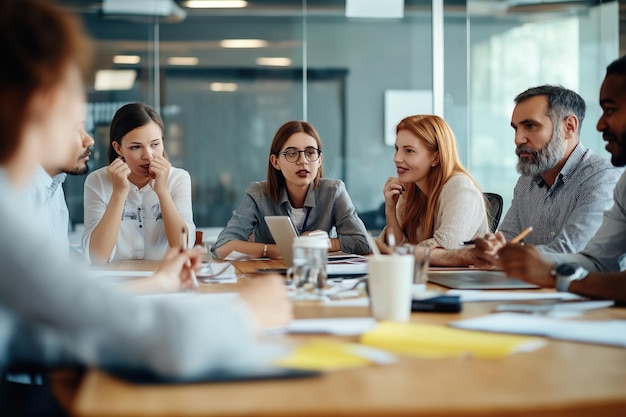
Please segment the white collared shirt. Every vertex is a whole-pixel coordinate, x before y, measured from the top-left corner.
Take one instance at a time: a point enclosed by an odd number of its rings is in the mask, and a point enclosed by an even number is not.
[[[169,244],[163,222],[159,199],[150,183],[140,189],[131,183],[131,188],[124,204],[124,209],[116,243],[109,260],[138,259],[161,260],[169,248]],[[82,243],[84,250],[88,255],[91,235],[103,216],[113,191],[113,187],[107,173],[107,167],[103,167],[90,174],[85,181],[84,198],[84,222],[85,228],[82,238]],[[188,172],[182,169],[171,167],[167,187],[181,218],[185,223],[189,232],[189,244],[191,248],[195,241],[195,226],[193,222],[191,191],[191,181]]]

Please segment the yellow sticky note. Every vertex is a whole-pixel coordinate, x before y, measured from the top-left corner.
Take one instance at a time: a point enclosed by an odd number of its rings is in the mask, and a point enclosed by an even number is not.
[[[361,343],[401,354],[424,357],[455,357],[468,355],[485,358],[500,358],[517,352],[533,350],[545,344],[542,339],[522,336],[486,333],[482,332],[457,329],[436,325],[389,322],[382,322],[379,326],[361,336]]]
[[[350,352],[353,347],[358,345],[336,341],[323,339],[318,339],[297,347],[289,356],[280,359],[274,364],[282,366],[301,369],[322,370],[330,370],[366,366],[371,363],[368,359]]]

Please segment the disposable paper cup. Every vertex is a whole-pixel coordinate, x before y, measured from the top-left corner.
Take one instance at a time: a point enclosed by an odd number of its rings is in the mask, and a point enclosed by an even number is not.
[[[369,274],[368,285],[372,315],[379,320],[388,320],[405,322],[409,319],[411,311],[412,287],[414,272],[414,255],[389,255],[373,256],[369,258],[368,263]]]

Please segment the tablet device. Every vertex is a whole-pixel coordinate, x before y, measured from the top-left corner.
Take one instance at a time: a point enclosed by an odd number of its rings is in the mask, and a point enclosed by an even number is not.
[[[289,216],[265,216],[264,219],[280,252],[286,265],[290,268],[293,264],[293,251],[292,247],[294,239],[299,235]]]
[[[466,270],[464,271],[459,271],[441,272],[429,271],[428,281],[446,287],[456,289],[471,289],[476,290],[499,289],[536,289],[540,287],[520,280],[507,277],[503,272],[496,271],[474,270]]]

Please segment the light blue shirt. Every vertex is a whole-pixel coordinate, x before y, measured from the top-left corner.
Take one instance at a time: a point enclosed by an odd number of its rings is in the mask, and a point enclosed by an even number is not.
[[[591,239],[581,253],[573,254],[552,254],[547,257],[555,263],[574,262],[579,264],[589,271],[614,272],[626,270],[626,172],[619,179],[614,191],[614,202],[612,207],[604,213],[602,224],[596,233]]]
[[[363,223],[357,214],[343,182],[339,180],[320,178],[318,189],[313,189],[313,182],[309,187],[304,204],[305,212],[310,209],[305,231],[322,230],[328,232],[331,238],[335,237],[339,239],[342,251],[346,253],[368,254],[370,251],[366,236],[367,231]],[[286,189],[282,189],[280,202],[274,202],[268,194],[266,182],[252,182],[247,189],[243,200],[239,207],[233,214],[226,227],[220,234],[212,250],[232,240],[247,241],[253,233],[255,242],[275,243],[264,218],[266,216],[291,215],[291,207]],[[335,228],[336,235],[332,233]]]
[[[167,376],[193,377],[207,372],[238,367],[246,369],[264,359],[254,336],[254,320],[248,307],[240,300],[210,300],[203,296],[175,297],[131,297],[113,287],[99,285],[77,265],[63,255],[55,241],[41,231],[41,225],[28,195],[14,188],[4,170],[0,170],[0,218],[5,219],[0,236],[0,370],[13,364],[50,365],[77,363],[91,366],[147,370]]]
[[[512,204],[499,228],[508,241],[531,225],[534,231],[523,240],[527,243],[535,245],[542,251],[548,253],[572,253],[581,251],[600,226],[603,214],[612,204],[612,192],[623,170],[611,165],[609,161],[585,148],[580,142],[572,153],[551,187],[546,184],[540,176],[521,176],[516,184]]]
[[[68,236],[69,228],[69,213],[64,194],[62,185],[68,175],[62,172],[52,178],[42,167],[38,165],[32,181],[29,190],[32,195],[33,201],[36,207],[45,218],[44,226],[48,231],[59,243],[61,247],[65,249],[67,255],[69,251],[69,240]]]

